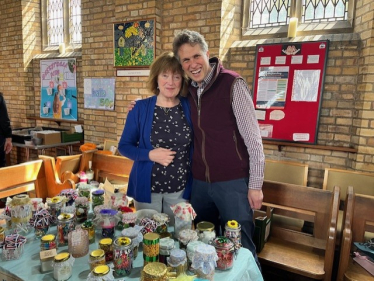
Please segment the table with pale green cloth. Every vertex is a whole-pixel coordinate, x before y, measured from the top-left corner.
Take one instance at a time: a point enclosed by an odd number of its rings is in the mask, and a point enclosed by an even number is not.
[[[44,273],[41,272],[39,255],[40,251],[40,240],[36,238],[32,231],[26,236],[28,240],[24,247],[23,253],[21,259],[7,261],[1,260],[0,265],[0,281],[16,281],[21,280],[30,281],[53,280],[53,271]],[[230,270],[224,271],[215,270],[214,281],[261,281],[263,278],[258,268],[251,252],[247,249],[241,248],[234,262],[234,266]],[[102,237],[100,232],[96,230],[96,238],[95,243],[90,244],[88,254],[83,257],[75,259],[72,278],[68,279],[74,281],[79,280],[85,280],[90,272],[89,263],[89,254],[93,249],[98,249],[99,242]],[[113,280],[125,280],[127,281],[140,280],[140,276],[143,265],[143,255],[140,251],[137,257],[133,263],[133,268],[130,275],[120,278],[116,278]],[[57,253],[68,251],[68,246],[62,246],[58,248]],[[56,234],[56,227],[52,227],[49,233]],[[116,236],[121,236],[121,232],[116,230]],[[108,266],[113,267],[112,262]]]

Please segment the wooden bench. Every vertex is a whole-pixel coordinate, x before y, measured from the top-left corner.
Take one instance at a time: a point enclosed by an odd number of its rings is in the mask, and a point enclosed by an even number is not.
[[[340,199],[341,203],[338,217],[337,236],[337,245],[339,245],[341,240],[342,227],[343,223],[343,217],[344,203],[346,198],[348,186],[352,186],[355,193],[369,195],[374,197],[374,173],[368,173],[349,170],[337,169],[329,168],[325,168],[324,178],[323,185],[323,189],[328,190],[332,190],[335,185],[341,187]]]
[[[278,225],[272,224],[270,232],[270,236],[262,251],[258,254],[259,260],[262,263],[304,276],[315,279],[330,281],[331,279],[334,256],[336,233],[336,226],[339,204],[339,187],[335,187],[334,192],[304,186],[270,181],[264,181],[263,187],[264,201],[263,205],[274,208],[274,212],[281,210],[285,211],[282,215],[286,213],[290,218],[300,219],[314,223],[315,226],[312,234],[305,233],[289,228],[285,225]]]
[[[43,155],[39,155],[39,159],[42,159],[44,169],[41,169],[41,177],[45,179],[46,186],[41,197],[41,198],[45,199],[47,197],[51,198],[58,195],[62,190],[67,189],[71,189],[69,188],[75,189],[75,182],[70,179],[65,180],[62,182],[59,177],[56,169],[54,157]]]
[[[264,178],[265,180],[281,182],[307,186],[308,172],[308,165],[306,164],[295,162],[274,160],[266,159],[265,162]]]
[[[79,182],[79,176],[78,176],[80,171],[86,171],[88,168],[88,162],[92,160],[94,150],[85,152],[81,154],[74,155],[60,156],[56,157],[56,167],[57,173],[61,181],[62,182],[68,179],[70,179],[77,183]]]
[[[42,160],[34,160],[15,165],[0,168],[0,198],[4,198],[18,194],[28,192],[31,197],[38,197],[42,194],[42,190],[43,186],[41,183],[40,178],[41,177],[40,172],[42,169]]]
[[[351,249],[354,247],[353,242],[364,242],[368,240],[368,233],[374,234],[374,196],[356,194],[352,191],[356,188],[350,186],[347,188],[347,192],[344,211],[344,225],[342,235],[341,247],[338,273],[337,280],[339,281],[348,280],[373,281],[374,277],[353,260],[351,256]]]
[[[94,174],[95,180],[103,182],[106,178],[109,180],[118,180],[116,181],[127,183],[133,165],[133,161],[128,158],[121,156],[102,154],[98,152],[93,153],[92,163]]]

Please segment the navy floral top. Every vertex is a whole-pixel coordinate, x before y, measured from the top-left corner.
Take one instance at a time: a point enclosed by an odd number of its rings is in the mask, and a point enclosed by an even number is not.
[[[190,146],[192,139],[192,131],[187,122],[180,103],[175,106],[170,108],[166,108],[156,105],[153,118],[151,139],[151,143],[154,148],[171,148],[172,150],[177,152],[172,163],[166,167],[158,163],[154,163],[152,171],[151,186],[151,192],[156,193],[173,193],[181,191],[185,188],[190,167],[190,161],[189,156]]]

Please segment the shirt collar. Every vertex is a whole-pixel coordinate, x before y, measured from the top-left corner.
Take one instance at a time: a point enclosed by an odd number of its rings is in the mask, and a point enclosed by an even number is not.
[[[201,88],[205,88],[205,87],[211,80],[215,71],[216,65],[216,63],[210,63],[211,71],[209,73],[202,82],[201,87]],[[192,80],[191,85],[197,88],[199,87],[198,83],[194,81],[193,82]]]

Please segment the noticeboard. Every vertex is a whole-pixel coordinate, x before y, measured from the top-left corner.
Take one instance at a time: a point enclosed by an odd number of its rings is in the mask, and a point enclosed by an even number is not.
[[[258,44],[256,47],[255,74],[253,88],[253,99],[256,111],[256,116],[259,123],[262,138],[270,140],[298,142],[305,143],[316,143],[317,137],[319,117],[327,58],[328,53],[329,41],[302,42],[288,42],[276,44]]]

